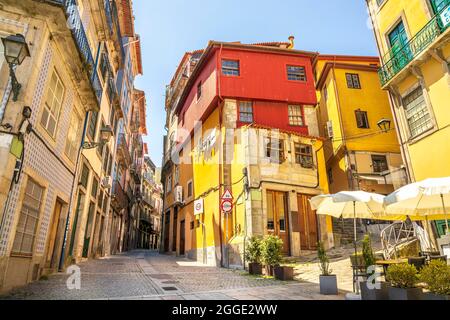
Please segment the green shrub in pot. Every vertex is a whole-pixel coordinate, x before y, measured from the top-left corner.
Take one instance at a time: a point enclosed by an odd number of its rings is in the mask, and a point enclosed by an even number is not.
[[[273,276],[273,268],[279,265],[282,261],[282,257],[283,241],[279,237],[272,235],[267,235],[261,243],[261,259],[263,263],[266,267],[267,275]]]
[[[424,267],[422,269],[419,276],[420,281],[425,282],[426,287],[430,292],[425,295],[425,299],[430,300],[450,300],[450,266],[447,265],[446,262],[439,260],[434,260]]]
[[[254,235],[248,240],[245,250],[245,258],[247,262],[248,260],[249,266],[249,273],[256,275],[262,274],[262,267],[261,263],[262,253],[262,237]]]
[[[390,285],[388,291],[389,289],[389,300],[420,300],[422,297],[422,290],[416,287],[418,280],[418,272],[415,266],[407,263],[400,264],[395,264],[388,267],[387,272],[386,278]]]
[[[333,275],[331,270],[328,256],[325,249],[322,241],[318,241],[318,252],[319,266],[322,274],[319,277],[320,293],[324,295],[338,295],[337,279],[336,275]]]

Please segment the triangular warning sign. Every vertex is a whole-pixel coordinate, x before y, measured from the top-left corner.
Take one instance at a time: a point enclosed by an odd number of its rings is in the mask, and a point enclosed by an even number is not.
[[[233,198],[232,194],[229,189],[226,189],[224,193],[221,198],[223,200],[232,200]]]

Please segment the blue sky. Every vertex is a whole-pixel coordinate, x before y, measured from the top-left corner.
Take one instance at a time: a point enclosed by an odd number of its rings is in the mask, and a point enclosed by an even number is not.
[[[148,143],[150,156],[156,165],[161,166],[165,117],[164,104],[165,85],[169,83],[184,52],[204,48],[209,40],[228,41],[239,41],[246,43],[277,41],[287,41],[288,36],[292,34],[296,37],[295,48],[329,54],[378,55],[372,31],[368,26],[368,16],[364,0],[277,0],[133,0],[136,32],[141,35],[144,75],[137,78],[136,87],[145,91],[147,98],[147,121],[148,135],[144,140]]]

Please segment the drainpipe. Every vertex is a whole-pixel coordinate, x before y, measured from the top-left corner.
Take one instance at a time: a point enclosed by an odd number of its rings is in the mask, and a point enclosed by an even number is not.
[[[217,59],[217,90],[219,99],[218,104],[219,102],[219,131],[222,138],[222,127],[223,105],[223,100],[221,94],[221,85],[220,81],[221,81],[220,77],[221,73],[220,66],[220,62],[223,46],[223,44],[221,44],[219,53]],[[220,264],[222,268],[224,266],[223,251],[223,242],[222,219],[223,217],[221,209],[219,207],[219,229],[220,251]],[[223,168],[223,156],[224,158],[223,150],[223,140],[221,137],[220,141],[221,143],[219,157],[219,185],[222,186],[223,180],[222,182]],[[220,187],[219,188],[219,203],[220,201],[220,195],[222,191]]]

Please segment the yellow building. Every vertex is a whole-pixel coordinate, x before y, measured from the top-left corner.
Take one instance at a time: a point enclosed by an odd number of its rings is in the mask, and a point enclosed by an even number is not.
[[[331,219],[323,216],[319,217],[311,210],[308,199],[313,196],[328,192],[323,143],[324,139],[320,137],[315,108],[316,102],[312,65],[317,53],[293,50],[290,43],[266,43],[254,45],[210,42],[198,61],[192,73],[187,74],[188,78],[174,104],[167,108],[168,120],[176,119],[176,134],[166,142],[171,160],[166,162],[163,175],[165,195],[162,242],[162,251],[185,256],[210,265],[242,268],[245,263],[243,255],[246,239],[253,235],[277,234],[283,241],[283,251],[285,255],[298,256],[315,249],[318,240],[322,240],[327,248],[333,246]],[[233,195],[231,211],[224,209],[222,196],[229,189]],[[306,73],[293,77],[285,65],[291,63]],[[272,74],[259,74],[269,59]],[[232,71],[228,70],[229,61],[241,61]],[[240,72],[247,74],[245,79],[238,76]],[[242,90],[239,94],[232,90]]]
[[[321,135],[328,138],[325,144],[325,153],[330,191],[333,193],[346,190],[360,190],[384,194],[388,194],[407,182],[398,142],[394,126],[387,93],[381,89],[378,76],[379,61],[377,57],[338,56],[333,55],[320,55],[316,61],[315,72],[317,78],[316,87],[319,99],[318,110]],[[351,240],[353,231],[352,226],[346,231],[345,226],[345,221],[336,221],[334,230],[335,240],[343,237],[347,240]]]
[[[382,87],[389,92],[390,100],[404,159],[411,181],[418,181],[432,177],[450,176],[450,147],[448,140],[450,133],[450,77],[449,73],[450,51],[450,0],[368,0],[367,2],[376,39],[382,60],[382,66],[379,72]]]

